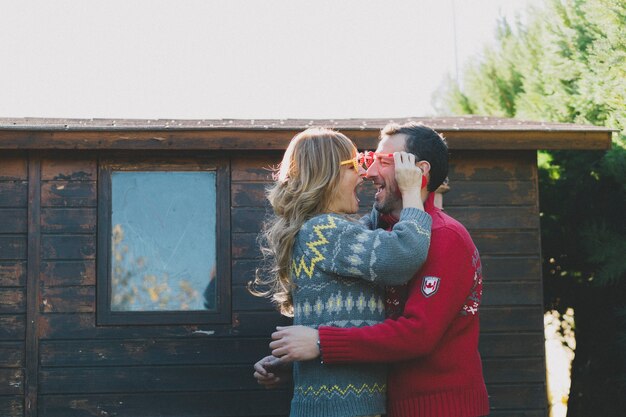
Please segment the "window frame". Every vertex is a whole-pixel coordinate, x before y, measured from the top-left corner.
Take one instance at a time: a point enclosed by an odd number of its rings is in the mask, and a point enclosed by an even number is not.
[[[194,158],[173,158],[153,160],[147,159],[138,160],[117,158],[101,160],[98,167],[97,261],[96,288],[96,325],[162,325],[185,324],[230,324],[232,319],[231,300],[231,261],[230,164],[224,159],[196,157]],[[193,172],[212,171],[216,173],[216,283],[216,311],[112,311],[111,306],[111,255],[112,243],[111,239],[112,227],[111,223],[112,205],[112,172],[127,172],[157,171],[161,172],[178,171]]]

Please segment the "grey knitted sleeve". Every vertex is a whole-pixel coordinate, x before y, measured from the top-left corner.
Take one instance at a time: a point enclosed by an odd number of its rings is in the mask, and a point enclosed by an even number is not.
[[[430,242],[431,217],[423,211],[415,208],[404,208],[399,221],[390,232],[380,229],[368,230],[359,222],[354,222],[336,214],[326,214],[315,217],[304,224],[298,235],[297,243],[298,247],[292,266],[298,271],[304,268],[312,273],[318,268],[325,272],[348,277],[353,277],[374,282],[380,285],[397,285],[407,282],[426,260]]]
[[[359,223],[365,227],[367,229],[372,230],[376,228],[377,227],[378,219],[378,211],[374,208],[372,208],[372,211],[359,219]]]

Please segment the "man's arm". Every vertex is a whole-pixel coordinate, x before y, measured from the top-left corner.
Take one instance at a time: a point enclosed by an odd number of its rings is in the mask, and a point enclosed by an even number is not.
[[[349,328],[319,327],[319,337],[325,363],[350,362],[381,362],[400,361],[426,355],[436,347],[450,325],[460,314],[474,284],[476,273],[471,248],[467,248],[465,240],[455,232],[445,228],[434,232],[442,234],[432,240],[429,263],[410,284],[409,294],[402,316],[395,320],[389,319],[382,323],[371,327]]]
[[[321,354],[320,350],[318,330],[310,327],[299,325],[291,325],[293,326],[277,327],[277,331],[271,334],[273,340],[269,346],[272,350],[272,356],[280,358],[280,362],[287,363],[297,361],[304,361],[317,358]]]
[[[454,319],[459,315],[474,284],[476,269],[473,258],[463,240],[453,232],[432,241],[428,264],[411,283],[409,296],[402,316],[396,320],[389,319],[378,325],[356,328],[319,327],[319,336],[324,363],[353,362],[387,362],[400,361],[425,355],[432,351]],[[276,340],[270,345],[274,349],[273,354],[277,356],[285,355],[288,360],[302,360],[311,359],[316,352],[317,332],[313,329],[305,330],[294,327],[280,330],[271,336]]]

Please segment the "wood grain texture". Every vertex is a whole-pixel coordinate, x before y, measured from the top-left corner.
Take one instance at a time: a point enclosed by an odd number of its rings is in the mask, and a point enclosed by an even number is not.
[[[21,341],[23,342],[25,338],[25,314],[8,314],[6,315],[0,315],[0,340],[6,341],[11,340]]]
[[[0,263],[0,287],[6,286],[10,287],[19,286],[26,286],[26,275],[27,269],[25,261],[4,261]]]
[[[45,287],[86,285],[95,285],[95,279],[96,273],[94,260],[86,260],[84,261],[52,261],[42,262],[40,273],[40,280]]]
[[[90,181],[44,181],[42,184],[42,207],[95,207],[97,204],[96,182]]]
[[[15,209],[9,208],[0,208],[0,233],[7,234],[16,234],[27,233],[27,208],[21,208]]]
[[[26,310],[26,301],[25,297],[26,289],[18,287],[19,288],[0,288],[0,314],[10,313],[8,314],[17,313],[24,313]]]
[[[528,305],[543,305],[542,289],[542,285],[540,281],[524,282],[496,282],[484,281],[483,292],[482,306],[505,306]]]
[[[24,413],[25,417],[37,417],[38,410],[39,376],[38,364],[39,360],[38,308],[40,286],[38,281],[41,258],[41,227],[40,223],[41,207],[41,158],[39,154],[33,153],[29,156],[28,171],[29,184],[28,191],[29,208],[28,213],[28,250],[26,296],[25,335],[25,356]]]
[[[171,149],[182,150],[284,150],[293,136],[311,125],[307,124],[296,128],[236,127],[202,129],[183,126],[163,126],[159,128],[106,126],[91,128],[83,126],[74,126],[71,130],[60,125],[47,128],[25,129],[13,129],[6,127],[0,130],[0,148],[5,149],[71,149],[92,150],[96,149],[157,150]],[[439,130],[446,138],[450,149],[519,150],[558,149],[593,149],[602,150],[609,149],[611,144],[611,129],[590,126],[582,128],[574,125],[563,129],[538,127],[532,128],[516,126],[494,128],[490,127],[476,127],[461,129],[455,126],[449,130],[443,125]],[[380,128],[365,124],[355,128],[343,128],[342,132],[355,141],[360,148],[376,148]]]
[[[28,163],[25,155],[21,154],[11,154],[3,152],[0,156],[0,181],[4,181],[8,180],[12,181],[19,180],[28,180]]]
[[[24,365],[24,343],[20,341],[21,342],[0,342],[0,368],[22,368]]]
[[[231,250],[233,259],[258,259],[261,257],[261,253],[259,249],[257,238],[257,233],[232,233],[232,246]]]
[[[58,314],[54,313],[41,314],[38,319],[38,324],[41,339],[94,339],[101,340],[105,339],[136,338],[160,338],[202,336],[198,331],[210,332],[211,336],[248,337],[266,337],[274,331],[276,326],[292,324],[292,320],[281,316],[277,311],[261,312],[232,311],[232,324],[212,324],[200,325],[196,324],[180,325],[106,326],[96,326],[95,314],[91,313]],[[0,329],[0,340],[2,337],[2,329]]]
[[[45,159],[42,161],[41,176],[41,180],[54,181],[95,181],[97,177],[97,161],[94,159]]]
[[[173,337],[192,336],[194,331],[208,328],[196,325],[145,326],[96,326],[95,313],[83,313],[65,314],[47,313],[41,315],[38,319],[38,327],[40,330],[40,337],[42,340],[53,339],[92,339],[96,340],[127,338]],[[206,329],[213,331],[213,326]]]
[[[514,179],[506,181],[489,181],[467,180],[459,180],[451,179],[449,192],[444,195],[444,206],[448,209],[459,206],[463,207],[468,206],[536,206],[537,200],[537,191],[534,182],[529,180],[522,180]]]
[[[253,156],[247,155],[244,157],[237,157],[232,159],[231,168],[231,179],[233,183],[246,181],[247,182],[254,182],[271,183],[273,180],[272,176],[273,168],[278,166],[282,157],[281,152],[274,152],[269,154],[260,156]]]
[[[238,311],[266,311],[270,312],[275,310],[274,306],[268,298],[255,296],[249,292],[247,286],[233,286],[232,290],[233,304],[233,308]]]
[[[269,207],[269,203],[266,197],[266,190],[270,183],[262,182],[239,182],[231,184],[232,204],[233,207]]]
[[[481,332],[487,333],[490,332],[531,332],[543,329],[543,305],[537,305],[535,306],[518,306],[496,307],[489,306],[481,307],[480,314],[480,322]]]
[[[259,353],[268,350],[269,336],[262,338],[249,338],[245,337],[231,338],[204,336],[198,336],[174,338],[158,338],[99,340],[78,340],[46,341],[41,344],[41,366],[46,367],[108,366],[119,367],[123,366],[170,365],[219,365],[236,364],[249,365],[259,360]]]
[[[0,181],[0,208],[7,207],[27,207],[28,199],[27,189],[28,185],[27,181]]]
[[[20,395],[24,393],[24,373],[23,369],[19,368],[0,368],[0,395]]]
[[[264,208],[249,208],[231,208],[232,218],[232,231],[235,233],[258,233],[261,229],[262,223],[271,215],[270,211]]]
[[[486,281],[541,281],[541,258],[538,256],[528,256],[524,257],[510,256],[495,256],[482,254],[481,261],[483,269],[483,276]]]
[[[256,269],[260,267],[261,263],[257,260],[244,260],[238,259],[232,261],[232,285],[245,285],[249,282],[255,280],[255,273]]]
[[[284,326],[293,324],[293,320],[290,318],[282,316],[275,310],[264,312],[257,312],[235,311],[233,314],[235,330],[239,335],[248,335],[252,337],[266,337],[276,330],[276,326]]]
[[[476,229],[469,231],[472,238],[481,255],[539,255],[539,230],[517,231],[496,231]]]
[[[0,235],[0,260],[22,260],[26,259],[27,253],[27,235],[14,235],[10,236],[4,235]]]
[[[95,233],[96,229],[96,208],[43,208],[41,212],[41,230],[45,233]]]
[[[512,207],[502,206],[500,207],[451,207],[446,210],[449,214],[464,225],[467,229],[488,229],[492,230],[503,229],[539,229],[539,213],[537,207]]]
[[[488,387],[490,402],[490,407],[492,411],[498,411],[520,412],[516,409],[522,410],[526,409],[537,410],[537,405],[543,404],[547,404],[546,393],[546,388],[544,384],[490,384]]]
[[[95,312],[95,306],[96,302],[95,297],[95,286],[65,286],[61,287],[44,287],[41,292],[41,297],[40,312],[51,313],[49,312],[60,313],[84,313]]]
[[[507,357],[519,357],[536,356],[543,357],[544,345],[544,334],[540,331],[535,332],[513,333],[489,333],[483,332],[480,337],[479,352],[483,358],[489,358],[496,357],[500,358]]]
[[[138,394],[120,393],[91,395],[79,394],[57,395],[48,395],[42,396],[40,408],[44,417],[101,417],[105,415],[123,417],[153,417],[157,415],[161,417],[235,417],[286,416],[289,412],[289,404],[291,397],[291,392],[280,390],[257,390],[246,392],[245,398],[240,391],[195,392],[185,393],[146,393]]]
[[[172,365],[168,366],[101,367],[61,368],[43,368],[40,373],[40,394],[88,393],[129,392],[139,393],[146,392],[226,391],[231,390],[248,391],[258,389],[258,385],[251,373],[251,364],[244,365],[212,366],[199,365],[187,366]]]
[[[0,396],[0,414],[4,417],[24,417],[24,400],[23,396]]]
[[[470,150],[462,150],[464,151],[453,152],[450,159],[449,178],[453,189],[455,181],[535,181],[537,177],[535,168],[533,168],[536,163],[536,152],[532,151],[493,151],[489,152]]]
[[[498,358],[487,358],[483,360],[484,377],[487,384],[506,383],[533,383],[544,384],[546,372],[545,365],[545,359],[541,356],[536,357]]]
[[[497,410],[490,412],[489,417],[546,417],[547,411],[545,408],[533,409],[528,409],[506,410]]]
[[[42,259],[47,260],[64,259],[68,260],[87,259],[95,259],[95,254],[96,244],[94,235],[42,235]]]

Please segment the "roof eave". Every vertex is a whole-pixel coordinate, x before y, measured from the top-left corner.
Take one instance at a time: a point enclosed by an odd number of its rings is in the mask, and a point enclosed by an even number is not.
[[[293,128],[249,129],[222,129],[218,128],[204,129],[81,129],[36,129],[0,129],[0,149],[70,149],[93,150],[101,149],[156,150],[284,150],[293,135],[302,130]],[[603,150],[610,149],[612,129],[575,130],[523,129],[452,129],[441,128],[437,130],[445,136],[450,149],[481,150],[519,150],[558,149]],[[379,128],[368,128],[350,129],[339,129],[354,140],[360,148],[375,148],[378,141]]]

